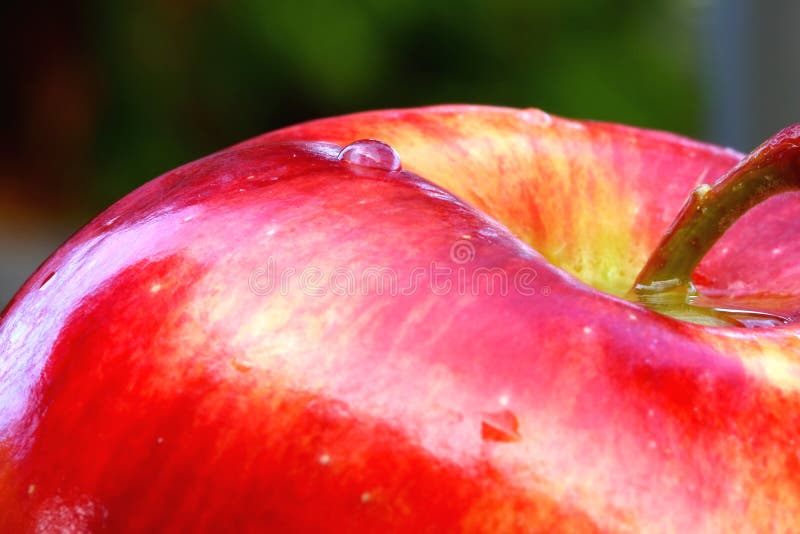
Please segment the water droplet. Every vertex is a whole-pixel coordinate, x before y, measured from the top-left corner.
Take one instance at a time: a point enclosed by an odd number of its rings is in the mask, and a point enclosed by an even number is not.
[[[231,366],[236,370],[240,372],[249,372],[252,368],[252,363],[245,359],[237,357],[233,357],[230,362]]]
[[[390,145],[374,139],[365,139],[353,142],[342,149],[338,156],[338,159],[355,165],[376,168],[389,171],[396,171],[401,169],[401,162],[398,154]]]
[[[718,298],[709,298],[699,294],[695,291],[686,295],[681,290],[671,291],[668,287],[666,291],[659,289],[647,295],[642,294],[640,300],[650,309],[688,322],[717,327],[742,327],[746,328],[763,327],[773,327],[787,324],[792,322],[792,318],[754,309],[738,308],[739,301],[729,308],[728,303]]]
[[[552,117],[548,114],[538,109],[530,108],[522,111],[520,115],[526,121],[533,125],[546,127],[552,125]]]
[[[327,465],[330,463],[331,459],[329,454],[325,453],[324,453],[319,456],[318,460],[321,465]]]
[[[486,227],[478,229],[477,233],[486,238],[490,239],[494,239],[498,237],[499,233],[495,229]]]
[[[364,492],[363,494],[362,492],[360,499],[362,503],[366,503],[370,501],[372,497],[370,493],[368,492]]]
[[[484,441],[510,442],[519,441],[521,437],[518,431],[519,424],[516,415],[509,410],[501,410],[501,411],[482,413],[481,436]]]
[[[747,310],[730,308],[713,308],[713,311],[722,319],[735,326],[740,326],[748,328],[761,327],[772,327],[787,324],[792,321],[788,318],[765,312]]]

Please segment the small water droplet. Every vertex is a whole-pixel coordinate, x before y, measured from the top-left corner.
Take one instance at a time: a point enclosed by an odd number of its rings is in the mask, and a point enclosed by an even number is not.
[[[39,290],[45,290],[47,286],[51,283],[56,273],[54,270],[53,272],[49,273],[42,281],[40,285]]]
[[[106,221],[103,225],[107,227],[110,226],[119,219],[119,216],[116,216]]]
[[[495,229],[487,227],[478,229],[477,233],[486,238],[491,240],[499,237],[499,233]]]
[[[362,503],[366,503],[370,501],[372,497],[370,493],[368,492],[364,492],[363,494],[362,492],[360,499]]]
[[[482,413],[481,436],[484,441],[510,442],[519,441],[521,437],[518,431],[519,424],[516,415],[509,410],[499,410],[501,411]]]
[[[548,114],[538,109],[531,108],[522,111],[521,114],[522,118],[533,125],[542,127],[546,127],[552,125],[552,117]]]
[[[353,142],[342,149],[338,156],[338,159],[355,165],[376,168],[389,171],[396,171],[401,169],[401,161],[397,152],[390,145],[374,139],[364,139]]]
[[[159,445],[163,444],[164,440],[164,438],[160,436],[158,438],[157,436],[156,443]]]
[[[240,372],[249,372],[252,368],[252,363],[245,359],[237,357],[233,357],[230,362],[231,366],[236,370]]]
[[[325,453],[324,453],[319,456],[318,460],[321,465],[327,465],[330,463],[331,459],[329,454]]]

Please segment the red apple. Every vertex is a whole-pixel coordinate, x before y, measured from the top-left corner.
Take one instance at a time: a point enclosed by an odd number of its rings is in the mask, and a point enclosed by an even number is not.
[[[727,298],[782,316],[788,324],[756,328],[700,325],[663,315],[625,297],[692,188],[711,182],[737,163],[741,154],[676,136],[617,125],[559,119],[535,110],[447,106],[366,113],[313,122],[273,132],[176,169],[129,194],[77,233],[34,273],[0,317],[0,523],[2,531],[418,531],[793,531],[800,525],[800,328],[791,321],[800,315],[800,203],[793,193],[764,202],[734,225],[694,271],[694,283],[706,297]],[[781,145],[796,166],[799,143],[787,137]],[[740,167],[754,170],[767,156]]]

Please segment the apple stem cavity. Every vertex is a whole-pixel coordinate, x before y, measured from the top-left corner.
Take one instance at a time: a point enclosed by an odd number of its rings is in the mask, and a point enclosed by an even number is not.
[[[800,122],[784,129],[763,143],[712,185],[700,185],[693,192],[637,277],[630,294],[631,298],[649,308],[676,317],[711,325],[732,324],[750,326],[749,317],[764,314],[707,308],[696,305],[697,292],[692,283],[691,276],[702,259],[725,232],[747,211],[775,195],[792,190],[800,190]],[[743,321],[739,314],[748,315]]]

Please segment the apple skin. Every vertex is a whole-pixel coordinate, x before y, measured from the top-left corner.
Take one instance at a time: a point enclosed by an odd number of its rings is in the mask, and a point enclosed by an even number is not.
[[[609,124],[563,120],[538,111],[468,106],[370,112],[308,123],[261,136],[169,172],[126,196],[78,232],[34,273],[0,317],[0,531],[153,531],[621,531],[792,531],[800,521],[800,331],[794,324],[766,329],[710,328],[664,317],[620,298],[693,186],[712,181],[740,159],[737,153],[668,134]],[[797,196],[787,195],[744,216],[695,272],[698,283],[710,292],[780,296],[784,313],[796,317],[800,278],[791,275],[800,258]],[[273,259],[278,269],[343,268],[357,274],[374,265],[393,269],[400,281],[414,279],[414,269],[434,264],[462,270],[471,281],[481,269],[501,269],[509,278],[534,271],[533,294],[435,290],[426,274],[412,293],[399,295],[369,290],[341,296],[322,283],[323,295],[309,295],[297,286],[264,294],[255,274]],[[379,138],[397,149],[405,171],[390,171],[338,161],[340,147],[361,138]],[[469,242],[470,261],[455,262],[453,244]]]

